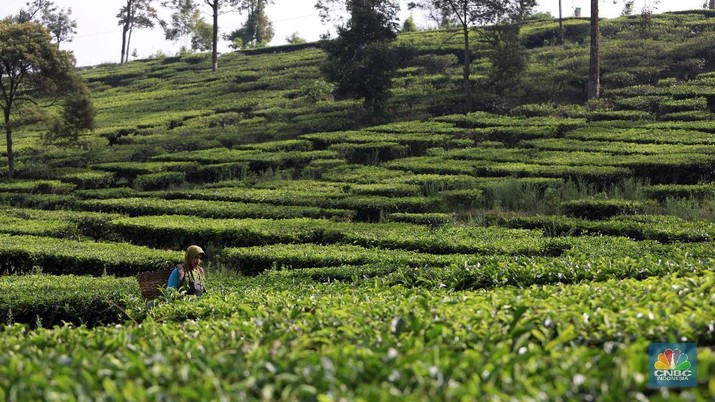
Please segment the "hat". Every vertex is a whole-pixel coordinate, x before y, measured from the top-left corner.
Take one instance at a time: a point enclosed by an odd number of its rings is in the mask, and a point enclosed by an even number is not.
[[[187,261],[192,259],[196,257],[198,255],[205,255],[205,254],[204,250],[200,247],[196,245],[190,245],[186,250],[185,258]]]

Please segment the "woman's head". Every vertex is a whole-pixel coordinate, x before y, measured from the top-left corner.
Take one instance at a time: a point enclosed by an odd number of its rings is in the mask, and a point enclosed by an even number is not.
[[[196,245],[192,245],[186,249],[184,260],[185,267],[192,270],[200,266],[201,261],[205,254],[202,248]]]

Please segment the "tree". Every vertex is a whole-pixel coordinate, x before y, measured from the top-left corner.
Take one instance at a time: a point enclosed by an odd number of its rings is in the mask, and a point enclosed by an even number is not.
[[[195,31],[191,38],[191,45],[192,49],[202,51],[206,51],[212,49],[213,41],[213,26],[202,19],[194,26]]]
[[[364,104],[375,118],[382,118],[384,114],[392,83],[391,79],[403,58],[400,53],[402,49],[391,46],[396,37],[397,26],[396,17],[399,7],[394,0],[346,0],[344,4],[350,18],[346,24],[338,27],[338,37],[323,44],[327,55],[327,61],[321,68],[327,78],[336,83],[336,94],[364,99]],[[319,2],[317,6],[326,11],[337,2],[328,0]]]
[[[193,0],[177,0],[173,6],[174,11],[171,16],[171,22],[160,20],[160,25],[164,31],[166,39],[175,41],[179,40],[183,37],[190,37],[192,50],[203,51],[211,49],[211,38],[212,30],[211,25],[207,23],[203,20],[197,7]],[[162,5],[168,5],[165,1]]]
[[[708,8],[712,10],[715,9],[715,0],[709,0],[708,4]]]
[[[219,34],[219,30],[218,19],[222,9],[228,7],[240,12],[245,9],[245,5],[254,0],[203,0],[203,4],[207,4],[211,11],[212,21],[211,25],[212,29],[211,36],[212,62],[212,71],[217,71],[218,67],[218,50],[217,50]],[[181,10],[181,7],[187,2],[184,0],[164,0],[161,5],[174,10]],[[200,23],[197,28],[197,32],[202,32],[202,34],[192,38],[192,45],[195,39],[199,40],[203,42],[204,25]],[[198,11],[199,4],[192,2],[194,8]]]
[[[54,44],[47,30],[39,24],[32,22],[17,23],[9,19],[0,21],[0,106],[4,116],[3,124],[6,135],[8,162],[8,177],[13,178],[15,174],[12,136],[14,124],[13,118],[22,117],[23,111],[45,100],[54,105],[63,98],[67,99],[87,89],[74,72],[74,60],[69,52],[59,50],[58,46]],[[90,127],[93,123],[93,115],[75,116],[75,112],[85,113],[92,109],[85,103],[83,107],[70,101],[64,103],[65,116],[71,115],[78,120],[65,122],[69,126],[78,129]]]
[[[122,45],[120,63],[122,64],[128,61],[129,57],[129,52],[131,37],[134,29],[150,28],[154,28],[154,21],[158,20],[157,10],[153,6],[153,0],[125,0],[126,4],[122,6],[117,15],[119,23],[122,27]]]
[[[419,0],[409,3],[409,8],[418,8],[427,10],[431,18],[439,20],[441,24],[450,24],[455,23],[460,27],[463,38],[463,87],[465,95],[465,113],[471,112],[473,100],[471,80],[470,79],[471,65],[470,30],[477,25],[493,24],[499,22],[516,22],[520,23],[529,12],[536,4],[536,0]]]
[[[241,9],[248,12],[247,20],[241,27],[227,36],[227,39],[232,42],[232,48],[242,49],[260,47],[264,46],[273,39],[274,33],[272,24],[268,19],[265,13],[265,7],[269,0],[247,0]]]
[[[527,55],[524,48],[521,44],[519,33],[520,30],[518,24],[498,24],[484,30],[484,37],[490,48],[489,57],[491,66],[488,72],[489,84],[493,92],[497,94],[504,95],[512,94],[512,98],[520,87],[522,74],[526,67],[527,61]]]
[[[600,98],[600,59],[599,44],[600,40],[599,17],[599,0],[591,0],[590,34],[590,49],[589,66],[588,89],[587,96],[589,100]]]
[[[306,40],[299,36],[298,32],[294,32],[294,33],[287,37],[285,39],[288,44],[302,44],[307,42]]]
[[[71,19],[71,8],[66,9],[59,9],[52,1],[46,0],[35,0],[31,3],[26,3],[28,10],[22,9],[16,19],[16,22],[34,22],[39,23],[46,27],[52,35],[58,45],[64,41],[71,42],[76,31],[77,26],[76,21]]]
[[[80,81],[78,75],[68,77],[74,81],[66,84],[71,90],[64,95],[64,104],[59,117],[53,119],[50,129],[45,136],[46,140],[50,141],[76,143],[81,133],[94,129],[95,123],[96,110],[91,100],[91,94],[87,87]]]
[[[415,32],[417,31],[417,27],[414,21],[414,19],[412,15],[411,15],[404,21],[401,32]]]

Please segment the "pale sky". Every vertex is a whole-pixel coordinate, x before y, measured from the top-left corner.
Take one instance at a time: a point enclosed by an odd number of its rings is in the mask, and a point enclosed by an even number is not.
[[[125,0],[53,0],[55,4],[61,8],[72,10],[71,18],[77,22],[77,33],[72,41],[61,44],[62,49],[73,51],[79,67],[106,63],[117,63],[120,58],[122,34],[116,15],[121,7],[125,4]],[[316,0],[275,0],[274,4],[267,6],[267,16],[273,23],[275,35],[270,45],[278,45],[285,44],[285,38],[295,32],[301,37],[309,41],[318,40],[320,35],[330,30],[329,26],[322,25],[317,12],[314,7]],[[170,56],[175,55],[184,43],[165,41],[161,28],[134,30],[130,47],[130,53],[136,49],[139,58],[146,58],[161,52]],[[646,1],[650,4],[659,3],[657,12],[701,8],[705,0],[636,0],[636,11],[640,9]],[[227,34],[239,27],[245,21],[245,16],[234,12],[219,16],[219,26],[220,34]],[[561,0],[563,17],[573,16],[575,8],[579,7],[583,16],[590,16],[590,0]],[[0,18],[16,14],[29,0],[0,0]],[[623,8],[621,0],[614,5],[612,0],[601,0],[600,16],[608,18],[618,16]],[[538,10],[551,12],[554,16],[558,16],[558,0],[539,0]],[[425,28],[427,24],[417,11],[413,14],[419,28]],[[410,15],[404,0],[400,17],[402,21]],[[219,51],[224,52],[230,51],[225,40],[219,46]],[[210,15],[204,15],[205,20],[211,22]],[[208,12],[208,7],[204,5],[204,10]]]

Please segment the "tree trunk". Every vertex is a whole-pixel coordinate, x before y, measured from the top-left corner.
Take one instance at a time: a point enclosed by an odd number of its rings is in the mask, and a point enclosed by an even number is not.
[[[558,44],[561,45],[564,43],[563,27],[562,8],[562,2],[563,1],[559,0],[558,7],[559,5],[559,31]]]
[[[709,1],[708,5],[711,10],[715,9],[715,0],[709,0]]]
[[[12,130],[10,124],[10,110],[9,106],[4,109],[4,120],[6,135],[7,150],[8,160],[8,178],[14,178],[14,156],[12,146]]]
[[[464,54],[463,77],[463,83],[465,94],[465,114],[472,111],[472,94],[470,80],[470,73],[471,61],[469,45],[469,28],[466,24],[463,25],[464,41]]]
[[[127,44],[125,56],[124,58],[125,62],[128,62],[129,60],[130,48],[131,38],[133,30],[131,27],[128,32],[127,40],[126,42]]]
[[[218,14],[219,10],[220,0],[213,0],[213,2],[207,0],[207,3],[212,7],[213,13],[213,24],[212,47],[212,71],[217,71],[218,65],[217,59],[218,29]]]
[[[120,64],[123,64],[126,51],[127,39],[127,32],[128,30],[125,25],[125,27],[123,27],[122,42],[121,55],[120,60]]]
[[[126,9],[126,13],[125,22],[123,26],[122,41],[122,47],[121,51],[120,64],[123,64],[125,61],[125,57],[127,46],[127,33],[129,30],[131,15],[132,0],[127,0]]]
[[[588,91],[588,100],[600,98],[600,74],[599,51],[600,32],[599,31],[599,19],[598,0],[591,0],[591,9],[590,58],[589,68]]]

